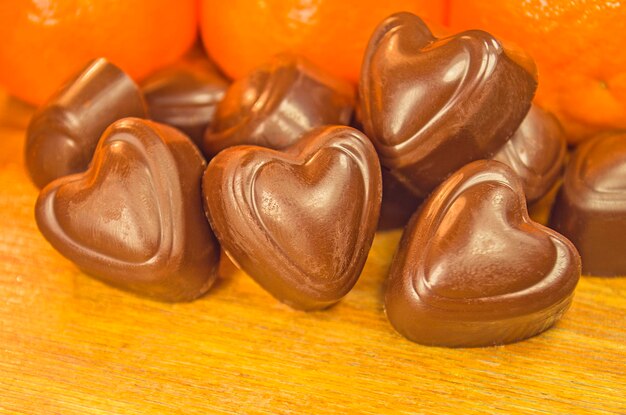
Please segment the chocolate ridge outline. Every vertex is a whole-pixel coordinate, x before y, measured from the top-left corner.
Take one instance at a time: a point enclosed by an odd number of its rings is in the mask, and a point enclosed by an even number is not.
[[[566,191],[569,200],[586,209],[606,211],[603,209],[597,209],[597,204],[616,206],[626,206],[626,187],[621,191],[603,191],[591,187],[582,175],[582,171],[583,165],[588,155],[592,152],[607,139],[617,139],[621,138],[626,140],[626,131],[615,135],[610,133],[603,134],[595,139],[588,140],[580,145],[573,155],[564,175],[564,185],[561,187],[562,191]],[[593,200],[589,201],[588,199],[580,196],[585,193],[593,195]],[[623,162],[626,164],[626,157]],[[626,209],[619,209],[624,212]]]
[[[124,119],[116,124],[122,128],[113,132],[108,129],[103,134],[104,139],[99,142],[95,152],[95,156],[87,171],[88,177],[84,172],[75,174],[58,179],[52,182],[43,189],[38,199],[43,201],[43,209],[41,214],[37,212],[38,216],[44,216],[54,230],[50,232],[44,227],[39,230],[49,239],[62,242],[59,244],[55,243],[55,247],[68,245],[73,252],[85,251],[92,255],[93,259],[107,263],[111,266],[120,267],[130,263],[126,261],[122,261],[94,250],[90,247],[85,247],[79,244],[65,232],[63,228],[57,221],[54,207],[55,197],[60,186],[86,178],[90,184],[97,177],[93,174],[103,161],[103,152],[109,146],[117,142],[122,142],[131,146],[146,164],[150,166],[148,173],[152,179],[151,184],[152,193],[156,200],[159,217],[166,213],[169,219],[166,223],[178,222],[178,226],[183,227],[182,212],[174,212],[171,205],[159,200],[159,187],[167,194],[167,190],[175,192],[177,196],[181,196],[179,186],[171,186],[179,178],[178,174],[175,178],[170,175],[160,174],[157,181],[154,177],[154,167],[156,163],[147,156],[141,145],[148,144],[159,153],[159,157],[165,157],[168,164],[165,169],[169,170],[176,165],[173,157],[160,137],[156,140],[147,139],[146,136],[156,136],[148,127],[142,124],[133,122],[128,119]],[[133,267],[158,265],[160,257],[168,257],[181,242],[174,241],[174,226],[163,228],[163,223],[159,222],[159,248],[148,260],[141,262],[132,262]],[[138,126],[144,134],[139,137],[127,133]],[[164,255],[161,249],[166,244],[167,250]],[[182,250],[182,246],[178,246],[178,250]],[[80,266],[79,261],[74,261]],[[174,169],[178,173],[178,167]]]
[[[117,120],[115,115],[148,118],[147,104],[138,84],[120,68],[101,56],[90,61],[78,72],[72,75],[33,115],[27,128],[23,151],[28,174],[35,185],[41,189],[56,178],[85,171],[93,155],[100,137],[110,122]],[[62,145],[62,158],[64,162],[72,161],[72,172],[58,166],[51,168],[45,159],[54,157],[48,154],[43,155],[32,151],[42,148],[52,153],[52,144]],[[102,110],[103,103],[110,115],[103,117],[110,120],[104,124],[94,120]],[[81,134],[90,137],[92,141],[79,140]],[[102,128],[96,128],[97,134],[91,131],[94,123]],[[119,101],[117,107],[106,99]],[[120,101],[120,90],[123,94],[126,101]],[[70,147],[73,157],[67,158]],[[105,80],[111,83],[107,91]],[[86,122],[82,117],[86,115],[90,118]],[[42,166],[46,166],[46,171],[41,171]],[[86,135],[84,130],[93,133]],[[52,142],[55,136],[57,142]]]
[[[523,190],[519,180],[510,180],[512,172],[498,172],[499,177],[492,177],[496,174],[492,171],[476,175],[472,174],[469,180],[460,181],[460,175],[457,183],[452,181],[442,185],[438,193],[446,192],[446,200],[442,205],[443,209],[434,212],[437,217],[426,216],[420,219],[425,229],[423,238],[428,240],[419,258],[412,262],[416,267],[416,272],[411,279],[411,284],[416,295],[427,305],[445,312],[455,313],[462,310],[452,310],[429,303],[429,300],[434,298],[442,300],[442,305],[453,307],[461,302],[471,303],[473,307],[481,308],[485,306],[486,310],[471,310],[481,312],[491,312],[488,308],[502,300],[517,299],[523,298],[537,293],[541,286],[558,284],[564,292],[572,292],[576,284],[571,287],[571,279],[566,275],[552,275],[556,270],[559,259],[563,259],[567,247],[572,252],[577,252],[573,244],[555,231],[531,220],[527,210]],[[466,191],[475,186],[483,185],[492,182],[510,188],[517,197],[521,207],[522,223],[529,225],[547,234],[556,250],[556,255],[551,273],[543,278],[540,282],[529,287],[522,291],[489,297],[482,297],[478,299],[452,299],[448,302],[447,298],[432,293],[426,283],[426,279],[423,272],[422,261],[429,251],[433,229],[436,230],[454,202]],[[519,311],[528,311],[527,307],[516,308],[509,306],[506,313],[502,313],[503,317],[513,317],[519,315]],[[541,311],[548,305],[533,301],[535,308],[531,312]],[[471,167],[475,169],[482,168],[483,161],[479,161]],[[429,205],[428,201],[423,210],[428,211]],[[416,228],[415,237],[419,238],[419,233]],[[505,165],[499,162],[493,161],[488,164],[495,163]],[[492,176],[490,178],[480,176]],[[465,315],[460,313],[461,318]]]
[[[175,200],[183,200],[182,176],[176,160],[191,156],[201,163],[200,171],[206,166],[206,162],[195,145],[176,129],[153,122],[134,118],[125,118],[114,123],[106,130],[98,143],[94,158],[87,171],[60,178],[52,182],[43,189],[37,201],[35,214],[40,231],[53,247],[87,274],[115,287],[131,291],[142,296],[167,302],[190,301],[204,294],[213,284],[217,275],[219,248],[213,236],[214,246],[207,245],[202,249],[215,251],[213,263],[207,264],[206,277],[202,282],[196,278],[189,280],[198,283],[194,289],[188,291],[176,281],[183,275],[190,272],[185,260],[198,261],[198,255],[190,257],[186,248],[187,239],[181,237],[197,230],[188,229],[185,218],[184,206],[177,204]],[[151,191],[159,216],[159,234],[158,247],[149,258],[143,261],[125,261],[97,251],[90,246],[83,246],[70,237],[58,222],[54,205],[58,189],[65,185],[82,179],[91,184],[97,176],[97,169],[104,158],[107,147],[121,141],[129,145],[147,167],[147,173],[151,179]],[[171,130],[171,144],[164,141],[161,130]],[[105,274],[94,268],[92,263],[109,268]],[[152,289],[150,284],[159,281],[167,288]],[[150,157],[150,153],[159,155],[155,158]],[[203,213],[201,204],[198,212]],[[186,147],[179,150],[180,144]],[[165,216],[169,220],[161,220]]]
[[[550,161],[550,168],[545,171],[539,171],[524,162],[520,156],[520,152],[516,150],[515,140],[517,135],[524,132],[519,130],[523,128],[526,118],[522,123],[518,129],[514,134],[494,156],[493,160],[511,164],[509,165],[516,171],[524,172],[520,176],[529,179],[524,181],[524,187],[528,204],[530,204],[540,199],[553,187],[559,177],[559,173],[563,170],[567,153],[567,147],[565,139],[565,133],[561,125],[553,114],[532,103],[528,116],[539,117],[544,119],[542,129],[554,129],[559,131],[558,137],[560,142],[559,151],[555,153]],[[550,179],[551,185],[546,187],[543,183],[547,178]],[[539,194],[538,189],[546,188],[543,193]],[[547,123],[552,125],[546,128]],[[503,158],[506,162],[502,161]]]
[[[494,57],[506,52],[500,43],[490,34],[481,30],[468,30],[455,35],[437,39],[421,19],[407,12],[401,12],[393,15],[385,21],[386,24],[379,27],[370,41],[365,53],[361,73],[369,73],[371,58],[378,49],[380,43],[393,34],[404,25],[412,25],[419,28],[430,39],[421,46],[419,50],[426,50],[436,43],[444,44],[453,41],[461,41],[462,49],[472,56],[476,56],[477,52],[473,49],[474,44],[466,42],[469,35],[482,41],[480,45],[484,54],[489,60],[481,59],[478,63],[474,58],[465,69],[462,81],[458,85],[454,93],[448,100],[444,108],[436,114],[435,118],[422,125],[410,135],[397,144],[388,144],[377,138],[374,143],[381,158],[397,167],[402,167],[405,163],[400,162],[415,155],[417,146],[424,147],[428,142],[433,140],[434,135],[428,136],[421,140],[415,141],[416,136],[424,134],[427,130],[437,130],[439,119],[445,116],[461,99],[469,99],[475,92],[477,88],[494,70],[498,62]],[[366,111],[369,115],[372,111],[368,104],[369,100],[363,100],[367,107]],[[419,157],[420,161],[429,156],[428,152]],[[371,116],[367,115],[363,121],[372,124],[369,120]],[[369,75],[367,80],[371,81]],[[429,145],[430,150],[434,149]]]
[[[313,81],[331,90],[335,90],[340,97],[344,108],[340,118],[337,123],[349,123],[355,103],[353,88],[346,82],[330,75],[316,66],[312,62],[301,56],[285,52],[276,55],[270,60],[231,85],[226,92],[223,99],[228,99],[231,88],[239,82],[246,82],[244,86],[254,85],[258,93],[253,104],[246,106],[245,111],[238,111],[237,123],[224,129],[218,129],[220,124],[219,109],[222,104],[218,104],[215,116],[215,121],[205,133],[202,142],[203,150],[208,154],[216,154],[227,147],[235,145],[248,145],[241,136],[262,136],[255,145],[273,148],[285,149],[286,145],[278,145],[271,135],[266,134],[263,130],[268,119],[285,114],[294,115],[282,108],[286,97],[290,97],[294,89],[301,88],[301,83]],[[239,140],[233,140],[233,136],[238,136]],[[288,141],[295,142],[296,136]],[[303,136],[306,131],[300,132]]]
[[[206,131],[203,141],[203,146],[208,150],[217,147],[224,147],[224,142],[229,142],[232,134],[243,131],[248,135],[252,135],[261,126],[268,115],[277,110],[290,85],[303,75],[298,70],[302,65],[302,58],[288,54],[279,54],[266,64],[247,75],[248,79],[253,74],[262,73],[265,77],[261,84],[260,92],[251,106],[244,113],[238,112],[240,116],[236,124],[222,130],[214,130],[215,124]],[[227,90],[223,98],[229,94]]]
[[[241,153],[236,161],[227,160],[225,167],[221,167],[220,177],[224,180],[217,186],[224,187],[230,192],[230,199],[237,208],[237,214],[244,218],[250,218],[245,222],[256,225],[254,232],[254,246],[260,246],[269,242],[274,248],[273,252],[281,254],[281,263],[290,268],[292,278],[299,284],[304,284],[307,293],[314,292],[315,302],[331,305],[347,294],[359,278],[361,272],[355,273],[353,278],[346,280],[345,276],[356,264],[360,270],[365,262],[367,256],[363,255],[362,265],[356,261],[364,250],[368,250],[373,240],[374,232],[371,239],[358,250],[358,245],[354,247],[352,257],[340,275],[333,275],[333,280],[326,279],[318,284],[299,266],[291,261],[278,243],[274,240],[262,219],[256,206],[254,194],[256,179],[264,167],[277,162],[299,167],[304,166],[311,162],[323,151],[337,151],[347,156],[357,165],[362,181],[365,202],[379,194],[378,200],[373,209],[374,230],[380,209],[381,188],[377,193],[373,181],[368,179],[368,169],[376,166],[380,176],[380,167],[377,159],[367,160],[367,151],[355,150],[356,146],[372,146],[366,137],[350,127],[337,126],[316,127],[296,144],[283,151],[249,145],[236,146],[225,149],[209,163],[209,167],[220,162],[222,158],[227,158],[230,153]],[[247,177],[246,181],[240,180],[241,165],[247,162],[250,154],[257,160],[263,155],[262,161],[257,161],[257,166]],[[369,203],[364,203],[359,216],[359,234],[354,240],[363,238],[367,225]],[[271,294],[275,291],[265,282],[265,278],[253,278]],[[327,133],[322,140],[307,141],[309,137],[314,137],[322,132]],[[281,287],[290,282],[275,273],[273,280],[280,280]],[[229,257],[238,262],[229,251],[229,246],[218,236]],[[211,215],[207,214],[213,229],[219,234]],[[290,306],[295,306],[287,299],[280,299]],[[338,136],[340,141],[327,145],[330,141],[336,141]],[[203,189],[208,192],[203,181]],[[333,299],[329,298],[328,294],[332,294]],[[378,180],[379,189],[382,183]],[[332,281],[333,286],[327,282]],[[248,208],[248,202],[252,208]]]
[[[411,13],[401,12],[389,17],[379,24],[370,40],[364,57],[359,88],[364,129],[370,136],[379,153],[382,164],[391,170],[393,175],[418,197],[424,197],[456,170],[470,161],[490,157],[513,135],[529,109],[537,84],[535,75],[512,59],[499,41],[486,32],[477,30],[462,32],[457,35],[436,39],[421,19]],[[389,114],[389,119],[380,116],[378,108],[382,103],[380,82],[395,85],[389,73],[398,70],[407,83],[410,78],[409,64],[423,64],[419,53],[452,47],[452,57],[462,57],[463,71],[441,98],[434,116],[422,117],[414,122],[405,114],[397,120],[395,112]],[[387,50],[392,50],[400,68],[385,63]],[[380,129],[393,121],[395,126],[402,129],[402,133]],[[417,61],[403,65],[407,57],[415,56]],[[505,85],[513,87],[515,95],[505,89]],[[423,85],[430,85],[427,80],[417,77]],[[497,105],[496,112],[483,111]],[[373,63],[380,63],[381,68],[374,70]],[[388,94],[399,92],[392,88]],[[457,146],[463,147],[463,152],[458,151]],[[444,157],[446,162],[436,162]]]
[[[577,250],[571,242],[555,231],[533,221],[529,217],[520,181],[509,167],[500,162],[489,160],[480,160],[471,163],[464,168],[465,175],[456,175],[445,182],[435,191],[437,195],[446,192],[444,208],[436,211],[429,209],[432,203],[440,203],[440,198],[427,200],[414,215],[405,230],[390,269],[385,298],[385,311],[394,328],[411,340],[424,344],[454,347],[472,347],[508,343],[538,334],[553,324],[569,307],[580,276],[581,262]],[[465,191],[472,187],[494,181],[510,188],[517,197],[522,215],[522,222],[546,233],[555,247],[554,265],[550,273],[539,282],[517,292],[475,299],[450,299],[432,293],[425,284],[426,278],[423,268],[423,259],[430,249],[432,230],[436,230],[448,211],[449,206]],[[397,301],[404,304],[417,314],[413,318],[453,325],[458,329],[458,333],[451,334],[455,340],[442,340],[440,329],[434,330],[436,340],[429,339],[425,333],[427,329],[422,328],[416,337],[407,328],[411,323],[396,323],[389,315]],[[536,297],[542,288],[556,286],[557,290],[544,300],[535,298],[530,307],[519,302],[504,309],[490,310],[494,305],[507,305],[506,300],[513,296],[515,301],[530,296]],[[575,264],[578,271],[574,275],[565,268],[559,268],[559,259],[569,257]],[[416,240],[425,240],[424,249],[412,255],[409,249],[400,249],[404,246],[414,246]],[[483,166],[490,164],[500,170],[497,175],[505,180],[480,177],[494,175],[492,171],[481,172]],[[392,301],[390,291],[392,285],[396,294]],[[495,339],[493,343],[484,341],[485,337]],[[489,335],[481,334],[485,330],[493,330]],[[464,179],[470,175],[469,183]]]

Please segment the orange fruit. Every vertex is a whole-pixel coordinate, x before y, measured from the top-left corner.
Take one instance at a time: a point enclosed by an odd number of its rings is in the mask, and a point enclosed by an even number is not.
[[[443,0],[222,0],[201,0],[200,24],[203,42],[208,53],[227,74],[234,78],[238,78],[267,61],[269,57],[281,52],[292,52],[303,55],[327,71],[354,82],[358,80],[362,57],[371,33],[384,18],[397,11],[409,11],[441,24],[443,20]]]
[[[194,42],[197,28],[197,0],[9,0],[0,3],[0,85],[16,96],[33,104],[39,104],[46,100],[62,83],[79,70],[90,60],[100,56],[105,57],[138,80],[158,68],[174,61],[184,53]]]
[[[451,0],[449,23],[455,29],[482,28],[503,39],[508,39],[524,49],[535,59],[538,68],[539,86],[536,99],[540,105],[556,114],[568,132],[570,143],[575,143],[594,133],[607,129],[626,128],[626,54],[623,49],[626,42],[626,2],[599,0],[502,0],[498,1],[478,0],[471,1]]]

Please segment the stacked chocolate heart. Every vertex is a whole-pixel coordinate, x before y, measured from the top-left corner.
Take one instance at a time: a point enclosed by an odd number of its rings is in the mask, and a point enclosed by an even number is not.
[[[284,54],[231,85],[204,62],[185,63],[155,75],[140,88],[120,70],[103,59],[95,60],[36,113],[29,127],[26,148],[27,167],[35,183],[43,189],[35,207],[38,227],[52,245],[87,273],[113,285],[162,301],[189,301],[206,293],[217,277],[220,246],[234,262],[280,301],[300,310],[322,309],[338,302],[354,285],[363,269],[377,226],[402,226],[412,214],[389,272],[385,305],[390,322],[401,334],[419,343],[449,346],[478,346],[508,343],[526,338],[549,328],[569,307],[581,270],[580,257],[571,242],[561,235],[530,220],[526,204],[540,199],[556,184],[566,155],[563,133],[553,116],[530,104],[537,84],[532,62],[519,53],[511,53],[487,33],[473,30],[438,40],[418,17],[402,12],[385,19],[373,34],[364,59],[355,124],[365,132],[349,127],[355,102],[353,88],[297,57]],[[624,137],[607,137],[576,154],[555,209],[553,225],[574,239],[590,272],[626,273],[623,251],[622,173],[626,152]],[[602,251],[606,237],[616,248]]]

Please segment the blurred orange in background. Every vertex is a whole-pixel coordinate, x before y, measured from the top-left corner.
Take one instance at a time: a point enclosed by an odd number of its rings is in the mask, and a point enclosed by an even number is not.
[[[538,103],[558,116],[569,134],[570,143],[578,142],[590,134],[607,129],[626,128],[626,23],[626,2],[599,0],[504,0],[497,1],[478,0],[451,0],[449,22],[454,29],[482,28],[498,37],[512,41],[527,51],[536,60],[539,77],[539,86],[536,99]]]
[[[366,45],[373,30],[385,18],[397,11],[409,11],[438,23],[443,22],[444,0],[208,0],[201,0],[200,24],[203,42],[208,53],[227,74],[234,78],[240,77],[266,61],[274,54],[284,51],[289,51],[301,54],[329,72],[354,82],[358,80],[361,62]]]
[[[109,0],[105,1],[83,0],[1,0],[0,8],[0,85],[10,93],[32,104],[41,104],[69,77],[84,66],[92,58],[104,56],[127,72],[136,79],[140,79],[159,67],[177,60],[193,43],[196,37],[197,17],[197,0]]]
[[[95,57],[104,56],[139,80],[153,71],[177,60],[194,42],[199,20],[206,51],[230,77],[238,78],[279,52],[290,51],[302,54],[329,72],[354,82],[358,80],[363,51],[372,32],[379,22],[394,12],[410,11],[438,25],[445,21],[455,31],[473,28],[481,28],[506,41],[511,41],[527,51],[536,61],[539,73],[538,104],[556,114],[563,123],[573,143],[601,130],[620,128],[626,129],[626,53],[621,49],[626,42],[626,2],[599,0],[433,0],[55,0],[0,0],[0,86],[13,95],[33,104],[41,104],[70,76]]]

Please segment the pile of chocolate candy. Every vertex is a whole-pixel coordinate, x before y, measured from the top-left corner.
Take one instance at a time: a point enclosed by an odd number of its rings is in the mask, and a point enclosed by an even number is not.
[[[626,136],[610,135],[587,142],[574,154],[553,211],[552,226],[573,241],[529,219],[526,203],[540,200],[558,181],[567,154],[563,132],[554,117],[531,104],[537,84],[533,62],[522,54],[510,52],[485,31],[470,31],[438,39],[417,16],[400,12],[383,21],[373,34],[364,58],[357,101],[352,86],[327,74],[301,58],[283,54],[231,85],[203,59],[190,60],[156,74],[139,87],[116,66],[103,59],[94,60],[34,115],[27,133],[26,164],[34,183],[43,189],[36,204],[36,218],[40,231],[59,252],[89,274],[112,285],[161,301],[190,301],[206,293],[216,279],[221,250],[277,299],[301,311],[323,309],[337,302],[353,288],[363,268],[377,227],[406,227],[389,272],[384,305],[391,324],[406,337],[422,344],[449,346],[478,346],[508,343],[538,334],[556,322],[569,306],[581,271],[580,249],[585,273],[626,274],[626,194],[623,184]]]

